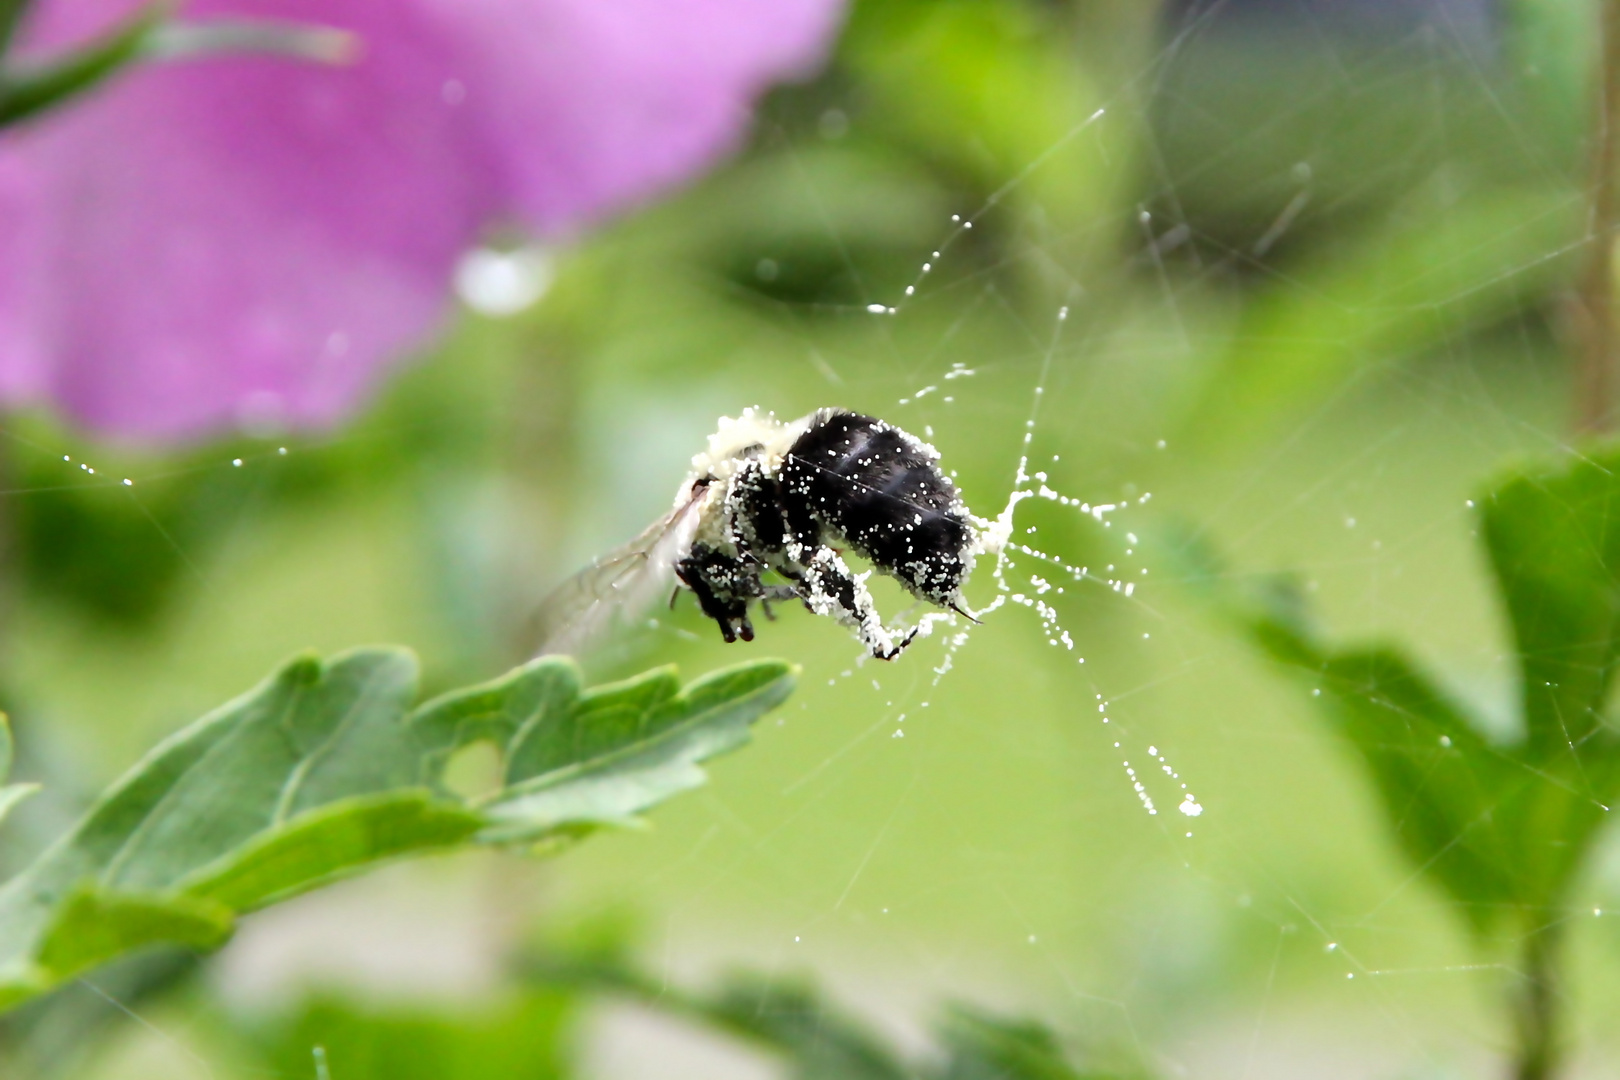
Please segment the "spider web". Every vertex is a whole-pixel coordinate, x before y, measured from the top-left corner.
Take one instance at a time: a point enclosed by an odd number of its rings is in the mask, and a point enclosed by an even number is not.
[[[767,139],[768,164],[851,288],[847,303],[802,302],[769,288],[792,268],[764,242],[740,279],[711,274],[686,293],[660,294],[677,277],[659,213],[599,245],[616,278],[583,378],[573,460],[462,469],[436,490],[461,567],[496,593],[513,562],[486,538],[522,533],[555,564],[579,565],[661,513],[716,416],[759,404],[787,417],[835,403],[875,414],[933,442],[976,513],[1011,524],[1009,546],[980,563],[968,591],[984,625],[946,619],[893,664],[875,663],[832,621],[787,610],[742,655],[785,655],[805,665],[800,691],[703,790],[660,811],[649,833],[599,838],[521,884],[483,863],[368,946],[426,970],[434,959],[402,944],[452,925],[458,988],[494,978],[478,966],[511,942],[465,932],[494,906],[511,925],[636,901],[645,963],[670,982],[699,985],[738,965],[774,974],[813,973],[841,1001],[914,1048],[947,999],[1039,1014],[1077,1042],[1144,1061],[1163,1075],[1219,1078],[1476,1076],[1501,1071],[1511,1036],[1496,999],[1516,976],[1510,956],[1482,956],[1390,841],[1366,779],[1297,686],[1270,669],[1181,583],[1163,538],[1189,526],[1229,555],[1235,572],[1296,571],[1334,638],[1393,637],[1484,715],[1508,717],[1514,666],[1484,575],[1468,500],[1510,455],[1566,452],[1567,409],[1560,340],[1540,307],[1501,300],[1574,251],[1565,236],[1425,292],[1447,267],[1399,262],[1371,294],[1321,270],[1356,242],[1416,222],[1440,236],[1468,229],[1467,126],[1485,124],[1491,155],[1529,186],[1569,169],[1503,90],[1501,40],[1462,3],[1435,3],[1358,41],[1317,20],[1321,88],[1270,110],[1269,129],[1305,128],[1276,162],[1233,171],[1263,129],[1232,131],[1185,73],[1200,49],[1234,31],[1222,4],[1192,6],[1039,153],[1002,167],[999,187],[966,205],[920,185],[913,214],[930,216],[903,272],[868,265],[841,171],[826,160],[863,122],[829,106],[810,135]],[[420,503],[381,485],[333,525],[246,503],[226,544],[204,555],[175,542],[199,588],[155,644],[100,646],[111,689],[61,678],[86,631],[29,610],[28,690],[64,720],[72,753],[114,770],[165,729],[238,691],[292,649],[391,638],[449,656],[456,625],[408,582],[434,543],[404,541],[388,527]],[[219,966],[219,994],[253,1008],[255,985],[367,965],[332,935],[318,939],[340,959],[324,966],[291,944],[323,918],[348,928],[405,889],[397,877],[345,887],[335,917],[320,896],[252,921]],[[1616,871],[1609,854],[1570,910],[1575,1076],[1610,1076]],[[768,1063],[715,1052],[637,1011],[601,1019],[590,1056],[600,1076],[770,1075]],[[1359,174],[1334,157],[1348,123],[1388,86],[1433,90],[1406,107],[1425,120],[1410,157],[1387,153]],[[676,659],[691,673],[736,660],[685,603],[602,668]],[[141,1016],[170,1075],[232,1075],[188,1030],[204,1005]],[[1045,213],[1054,173],[1078,162],[1130,180],[1131,194],[1067,216]],[[102,484],[138,505],[168,467],[113,473],[69,447],[61,484]],[[1331,370],[1314,388],[1285,363],[1265,396],[1250,393],[1249,338]],[[267,476],[327,447],[275,444],[194,467]],[[1265,322],[1265,305],[1318,299],[1318,323]],[[751,313],[733,323],[676,314],[694,296]],[[88,723],[116,697],[136,704],[122,736]],[[878,596],[886,615],[922,616],[896,588]],[[1473,306],[1483,290],[1507,312],[1486,318]],[[509,506],[548,491],[527,517]],[[1224,211],[1208,204],[1234,175]],[[365,430],[333,446],[386,439]],[[1418,326],[1380,337],[1363,326]]]

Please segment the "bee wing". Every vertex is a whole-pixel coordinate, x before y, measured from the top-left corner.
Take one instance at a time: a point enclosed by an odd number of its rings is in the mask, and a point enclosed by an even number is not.
[[[661,598],[673,575],[674,564],[689,550],[700,518],[696,508],[704,493],[697,489],[677,507],[626,544],[600,558],[555,589],[541,604],[535,616],[533,640],[540,642],[537,655],[583,652],[617,622],[632,620]]]

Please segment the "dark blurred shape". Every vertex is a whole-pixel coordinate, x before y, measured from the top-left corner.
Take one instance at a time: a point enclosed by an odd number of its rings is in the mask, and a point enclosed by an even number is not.
[[[1503,23],[1493,0],[1171,0],[1162,15],[1160,70],[1149,102],[1151,139],[1141,200],[1154,217],[1150,239],[1165,248],[1164,235],[1181,223],[1195,243],[1184,248],[1196,258],[1227,257],[1235,268],[1273,257],[1361,215],[1381,212],[1429,184],[1457,187],[1485,175],[1497,178],[1548,168],[1544,150],[1520,117],[1518,95],[1504,68]]]
[[[1499,14],[1495,0],[1168,0],[1162,13],[1166,23],[1175,33],[1198,26],[1211,33],[1262,29],[1273,32],[1319,34],[1348,37],[1358,35],[1384,42],[1427,29],[1488,49],[1495,40]]]

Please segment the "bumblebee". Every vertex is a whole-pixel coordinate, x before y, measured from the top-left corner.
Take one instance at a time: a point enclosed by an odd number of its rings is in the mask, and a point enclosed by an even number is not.
[[[723,418],[679,489],[672,510],[632,542],[594,564],[560,589],[541,609],[549,626],[542,652],[575,651],[618,614],[659,595],[672,573],[679,589],[689,590],[727,642],[753,640],[752,605],[798,598],[809,610],[851,627],[873,658],[893,660],[917,637],[924,623],[894,630],[886,626],[866,585],[873,570],[892,577],[917,598],[971,618],[961,592],[979,554],[998,549],[996,527],[971,515],[951,480],[938,468],[939,453],[924,441],[878,418],[827,407],[789,423],[750,408],[737,418]],[[846,550],[866,560],[873,569],[856,574],[843,559]]]

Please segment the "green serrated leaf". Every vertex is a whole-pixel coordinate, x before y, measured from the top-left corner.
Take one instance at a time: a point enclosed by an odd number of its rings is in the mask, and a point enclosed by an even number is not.
[[[698,763],[746,740],[748,724],[786,697],[795,676],[790,665],[768,660],[719,673],[682,690],[672,668],[658,669],[629,681],[581,693],[578,668],[566,658],[539,659],[491,683],[448,694],[409,712],[417,683],[417,663],[405,649],[359,649],[324,662],[298,657],[256,688],[164,742],[95,803],[74,829],[0,889],[0,1008],[43,992],[78,970],[161,940],[207,949],[224,938],[235,916],[394,858],[480,841],[548,842],[550,851],[599,825],[619,823],[704,779]],[[442,772],[454,751],[477,739],[490,741],[510,759],[506,774],[524,779],[476,807],[445,789]],[[0,815],[30,790],[29,784],[0,788]]]
[[[369,868],[388,859],[429,850],[450,848],[470,838],[485,823],[479,814],[424,791],[406,790],[340,800],[292,819],[286,825],[184,879],[179,886],[189,895],[218,901],[237,911],[248,911]]]
[[[488,843],[527,842],[559,829],[624,824],[654,803],[705,782],[700,763],[747,741],[749,724],[784,700],[792,689],[797,669],[782,661],[761,661],[716,673],[669,698],[674,673],[662,671],[582,697],[577,710],[554,716],[545,730],[533,730],[512,749],[515,760],[537,739],[545,752],[530,752],[523,763],[549,768],[510,786],[485,804],[484,811],[491,824],[480,837]]]
[[[109,892],[86,886],[74,891],[56,912],[33,961],[36,972],[55,984],[132,950],[156,943],[178,944],[202,950],[214,949],[229,937],[234,923],[232,910],[209,900],[177,895]]]
[[[534,660],[492,682],[446,694],[416,709],[408,722],[414,734],[420,759],[420,783],[432,783],[441,773],[445,762],[456,751],[477,740],[487,740],[504,749],[506,783],[512,782],[512,745],[526,729],[573,708],[581,692],[581,675],[576,664],[568,657],[548,656]]]
[[[534,714],[515,735],[507,757],[506,784],[517,785],[567,765],[599,757],[642,735],[641,726],[656,714],[656,710],[679,692],[679,681],[671,667],[649,671],[623,682],[600,687],[570,703],[567,709],[555,708]]]

